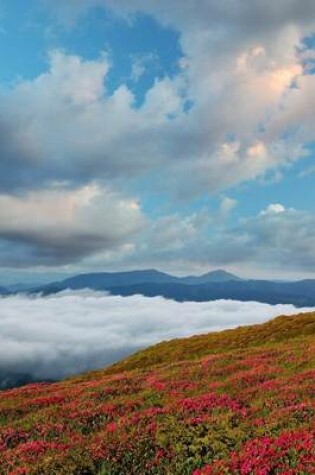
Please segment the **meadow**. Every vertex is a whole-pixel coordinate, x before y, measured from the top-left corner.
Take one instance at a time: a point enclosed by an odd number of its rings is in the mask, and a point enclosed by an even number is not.
[[[102,371],[96,371],[55,383],[34,384],[0,393],[0,475],[219,475],[223,474],[250,475],[302,475],[315,474],[315,312],[293,316],[279,317],[267,323],[158,344]]]

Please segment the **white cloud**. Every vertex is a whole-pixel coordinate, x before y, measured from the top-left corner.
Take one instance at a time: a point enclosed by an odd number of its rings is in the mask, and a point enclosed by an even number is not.
[[[273,273],[275,269],[293,270],[314,272],[315,266],[315,250],[314,246],[315,218],[313,213],[285,207],[279,203],[270,205],[255,216],[241,219],[237,225],[223,230],[208,242],[208,251],[217,264],[247,263]]]
[[[1,369],[8,371],[25,371],[37,377],[51,378],[60,377],[94,368],[102,367],[139,349],[163,340],[235,327],[241,325],[263,322],[277,315],[297,313],[292,305],[280,305],[272,306],[255,302],[219,301],[203,303],[180,303],[166,300],[160,297],[150,299],[141,296],[125,297],[108,296],[104,294],[87,291],[69,292],[45,298],[19,295],[1,299],[0,312],[0,353]]]
[[[49,55],[49,71],[30,81],[22,81],[9,91],[2,91],[0,98],[2,109],[0,116],[0,138],[1,164],[0,189],[11,192],[17,189],[42,187],[56,181],[65,182],[72,186],[98,179],[108,182],[116,178],[126,181],[155,167],[168,158],[163,156],[164,152],[159,143],[160,128],[170,123],[170,115],[179,114],[182,105],[181,94],[182,85],[180,79],[172,81],[167,78],[156,81],[153,87],[149,90],[143,107],[139,110],[133,109],[134,98],[132,92],[123,84],[111,94],[107,93],[106,82],[109,65],[108,61],[104,55],[93,61],[85,61],[77,56],[55,51]]]
[[[263,216],[264,215],[280,214],[285,212],[286,210],[284,206],[278,203],[274,203],[276,204],[271,204],[264,210],[262,210],[260,214]]]
[[[135,82],[137,82],[142,78],[150,67],[156,69],[159,65],[159,59],[156,54],[151,52],[151,53],[132,55],[131,59],[132,59],[131,79]]]
[[[315,267],[315,250],[314,246],[315,222],[313,213],[286,207],[279,203],[272,203],[256,214],[245,218],[241,217],[231,223],[227,218],[236,203],[224,196],[216,212],[205,208],[190,214],[171,214],[153,219],[147,217],[145,227],[116,251],[112,250],[97,251],[91,256],[84,258],[81,267],[73,268],[72,272],[78,272],[88,269],[98,270],[109,269],[159,268],[169,272],[182,273],[186,274],[191,272],[202,273],[218,267],[226,267],[235,272],[253,278],[256,274],[268,279],[273,276],[305,278],[306,275],[313,276]]]
[[[286,207],[279,203],[272,203],[255,215],[246,218],[242,217],[232,224],[227,221],[223,212],[228,212],[235,203],[229,201],[222,206],[222,201],[217,216],[205,209],[184,217],[173,215],[167,216],[150,223],[144,232],[135,239],[134,246],[127,255],[123,257],[125,263],[132,263],[136,266],[149,267],[155,267],[178,271],[189,272],[194,268],[198,272],[205,272],[210,268],[233,266],[234,270],[242,275],[244,266],[251,267],[250,278],[257,271],[264,271],[268,278],[276,273],[283,275],[290,272],[302,274],[308,272],[310,276],[314,273],[315,265],[315,250],[314,246],[315,220],[313,213]]]
[[[238,204],[237,200],[231,198],[227,196],[223,196],[221,199],[220,208],[220,213],[221,217],[226,218],[237,205]]]
[[[215,192],[264,175],[266,171],[286,166],[304,155],[303,148],[314,128],[312,100],[314,78],[303,65],[307,52],[302,47],[302,40],[315,26],[314,4],[308,0],[299,3],[299,8],[290,0],[282,0],[275,6],[267,2],[234,2],[227,11],[218,0],[203,2],[196,8],[196,2],[144,0],[124,1],[96,0],[92,1],[53,2],[53,8],[67,14],[97,5],[108,7],[125,16],[140,11],[154,15],[160,21],[178,30],[183,54],[181,72],[173,78],[156,79],[141,108],[136,108],[132,92],[124,83],[111,95],[105,88],[110,63],[104,54],[99,60],[89,61],[60,52],[51,53],[48,71],[32,81],[22,82],[8,94],[3,92],[1,99],[5,112],[0,119],[0,150],[5,172],[0,179],[0,186],[6,188],[35,186],[35,182],[52,180],[87,181],[96,178],[107,180],[120,179],[126,184],[133,177],[155,171],[157,186],[169,188],[175,194],[188,199],[192,196]],[[138,77],[143,71],[135,58],[134,73]],[[194,105],[189,111],[185,110],[186,98]],[[282,139],[288,130],[292,131],[290,140]],[[301,130],[291,130],[296,121]]]
[[[31,192],[24,196],[18,197],[7,195],[0,195],[0,239],[13,242],[8,248],[0,249],[0,262],[3,266],[8,261],[16,261],[16,265],[57,264],[64,264],[91,254],[102,251],[122,250],[145,225],[145,219],[142,213],[138,202],[124,197],[118,194],[95,185],[87,185],[75,190],[54,189],[43,191]],[[24,261],[20,254],[16,254],[16,248],[28,246],[29,252],[25,252]]]
[[[145,74],[146,69],[144,64],[143,61],[139,60],[135,60],[132,65],[131,78],[133,81],[138,82],[141,77]]]
[[[267,2],[235,0],[227,7],[221,0],[197,1],[161,0],[70,0],[66,2],[52,2],[52,8],[69,18],[93,6],[109,7],[129,20],[139,11],[155,16],[161,23],[177,30],[183,55],[180,61],[180,72],[174,77],[158,78],[146,93],[143,104],[137,109],[133,92],[123,83],[113,92],[106,87],[111,63],[104,52],[94,61],[60,51],[50,52],[47,71],[32,80],[20,82],[0,92],[0,201],[12,211],[12,223],[4,210],[0,216],[0,232],[7,242],[0,242],[0,252],[8,264],[26,261],[46,263],[63,253],[63,242],[72,243],[66,249],[69,262],[98,251],[92,259],[107,263],[130,259],[132,263],[195,260],[214,264],[257,259],[269,265],[280,257],[280,266],[312,266],[314,261],[310,237],[314,231],[313,219],[305,214],[272,207],[245,223],[220,234],[213,231],[206,237],[204,231],[210,220],[203,211],[201,220],[194,215],[183,217],[172,212],[149,223],[146,231],[140,239],[128,239],[141,223],[141,211],[127,207],[137,200],[121,197],[120,190],[134,190],[142,186],[146,178],[164,197],[173,195],[184,200],[223,191],[245,181],[263,177],[267,171],[273,171],[276,177],[281,177],[280,171],[305,155],[305,146],[314,135],[314,76],[305,62],[314,56],[301,41],[315,29],[315,4],[313,0]],[[102,201],[91,200],[90,205],[77,207],[75,225],[66,224],[65,211],[52,210],[60,229],[52,241],[45,230],[51,227],[43,215],[53,208],[56,192],[47,191],[57,182],[66,203],[96,182],[106,196]],[[221,214],[227,214],[235,204],[228,197],[221,202]],[[136,57],[133,72],[135,80],[143,72]],[[3,197],[23,192],[27,198]],[[295,225],[299,239],[289,239]],[[277,240],[271,240],[270,230],[280,233]],[[295,258],[288,259],[287,248],[296,252]],[[122,254],[115,253],[115,238]],[[108,189],[114,190],[115,198],[109,197]],[[120,209],[117,200],[127,206]],[[226,239],[226,253],[221,245]],[[188,99],[191,108],[184,107]]]

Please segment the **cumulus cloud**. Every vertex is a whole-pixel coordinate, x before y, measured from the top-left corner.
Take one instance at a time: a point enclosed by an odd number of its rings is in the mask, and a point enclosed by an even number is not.
[[[266,209],[261,211],[260,215],[264,216],[265,215],[272,215],[277,214],[284,213],[286,209],[285,208],[284,206],[278,203],[273,203],[275,204],[270,204]]]
[[[139,0],[128,2],[121,0],[94,0],[67,3],[66,9],[76,14],[94,6],[103,6],[129,18],[141,11],[154,16],[162,23],[177,30],[180,34],[180,42],[183,52],[181,76],[185,78],[187,95],[194,105],[188,114],[181,113],[168,130],[161,129],[163,140],[159,146],[167,145],[164,151],[171,160],[170,165],[177,179],[170,184],[181,195],[197,194],[235,185],[241,181],[257,178],[268,170],[283,166],[303,156],[303,146],[312,132],[314,124],[314,113],[311,105],[314,88],[314,77],[305,65],[305,58],[310,56],[310,51],[303,44],[303,39],[314,31],[315,6],[311,0],[304,0],[298,4],[290,0],[280,0],[276,5],[258,0],[251,2],[236,1],[227,8],[218,0],[197,3],[192,0],[183,3],[177,0],[167,1],[153,0],[149,1]],[[282,139],[285,131],[296,121],[300,124],[302,129],[288,141]],[[64,7],[54,3],[53,9],[64,14]],[[154,94],[163,99],[163,92],[156,88]],[[180,168],[176,159],[181,158]],[[236,139],[228,140],[232,136]]]
[[[258,32],[264,34],[289,23],[295,23],[305,26],[313,24],[314,5],[312,0],[303,0],[298,4],[293,0],[280,0],[275,4],[264,2],[257,0],[244,2],[237,0],[227,7],[218,0],[208,0],[202,2],[197,6],[194,0],[187,0],[184,4],[178,0],[167,1],[166,0],[70,0],[66,3],[55,3],[50,0],[46,0],[47,4],[52,3],[52,7],[63,15],[67,10],[69,14],[76,15],[91,7],[104,5],[114,8],[122,14],[133,14],[140,11],[155,15],[163,22],[169,24],[174,24],[182,29],[187,28],[191,31],[196,31],[199,27],[206,28],[220,28],[226,26],[232,27],[237,19],[239,25],[243,27],[242,31],[237,27],[229,34],[249,36],[256,36]]]
[[[140,12],[154,16],[160,23],[177,30],[183,55],[178,66],[178,73],[171,77],[157,77],[139,106],[130,87],[122,82],[113,92],[107,85],[111,62],[105,52],[101,52],[98,59],[90,60],[62,51],[49,52],[47,71],[30,80],[22,80],[0,91],[0,198],[13,212],[12,224],[2,215],[0,251],[3,264],[10,265],[25,261],[46,264],[50,262],[74,262],[97,252],[100,263],[115,262],[128,256],[130,263],[163,260],[183,261],[189,255],[198,262],[225,263],[253,260],[256,252],[258,262],[273,263],[280,252],[280,266],[313,266],[314,259],[308,236],[314,231],[312,217],[290,211],[278,213],[277,220],[284,226],[281,230],[271,223],[273,211],[245,221],[244,228],[227,229],[220,237],[211,230],[211,236],[206,237],[204,231],[209,224],[207,213],[183,217],[171,212],[151,222],[141,238],[130,239],[141,220],[140,211],[132,208],[132,203],[142,199],[141,190],[146,178],[159,194],[187,201],[221,192],[242,182],[264,177],[267,172],[280,176],[280,171],[307,155],[307,145],[314,135],[314,106],[315,77],[310,66],[315,54],[303,41],[315,28],[315,4],[312,0],[267,2],[238,0],[229,3],[229,8],[219,0],[196,1],[162,0],[72,0],[61,2],[46,0],[53,10],[70,20],[93,6],[108,8],[130,20]],[[82,226],[66,224],[61,214],[56,217],[61,229],[49,237],[40,211],[39,224],[31,217],[29,223],[17,223],[20,210],[35,210],[31,203],[54,200],[55,192],[49,191],[57,184],[67,202],[96,181],[105,198],[94,213],[91,206],[84,206]],[[134,80],[140,77],[151,58],[135,58],[130,73]],[[300,243],[293,239],[295,249],[285,230],[292,232],[293,222],[303,227],[298,232]],[[221,201],[221,215],[227,215],[235,205],[229,197]],[[277,242],[263,241],[268,229],[281,232]],[[120,189],[139,192],[137,199],[120,197]],[[284,245],[298,253],[294,259],[285,256]],[[121,254],[117,256],[113,242],[116,237]],[[115,200],[107,195],[110,188],[115,194]],[[226,243],[226,253],[222,251],[222,242]],[[125,214],[117,201],[124,203]],[[48,204],[38,209],[51,209]]]
[[[145,220],[137,201],[125,198],[118,194],[94,185],[87,185],[75,190],[52,189],[47,191],[36,191],[21,197],[6,195],[0,195],[0,238],[2,242],[0,249],[0,264],[4,265],[8,262],[14,261],[16,266],[43,264],[65,264],[82,258],[93,253],[102,251],[119,250],[131,242],[134,235],[142,229],[145,224]],[[5,241],[10,241],[12,245],[5,247]],[[22,255],[16,251],[22,248]]]
[[[303,149],[314,123],[311,97],[314,90],[314,78],[304,66],[306,53],[301,40],[314,28],[314,2],[303,0],[298,7],[290,0],[282,0],[275,6],[267,2],[235,2],[227,9],[217,0],[200,3],[197,9],[195,1],[148,1],[136,0],[132,2],[104,0],[53,2],[54,10],[80,11],[93,6],[108,7],[125,16],[141,11],[153,15],[161,22],[178,30],[183,54],[180,73],[171,78],[159,78],[147,91],[144,103],[136,108],[133,94],[125,83],[109,94],[106,84],[110,63],[104,54],[97,60],[90,61],[59,51],[51,52],[48,71],[31,81],[22,81],[9,91],[3,91],[0,98],[3,112],[0,118],[0,154],[5,173],[0,176],[0,188],[9,189],[32,186],[52,180],[87,181],[95,178],[128,180],[148,172],[159,170],[157,185],[166,186],[176,195],[187,198],[205,193],[211,193],[263,175],[266,171],[285,166],[303,156]],[[297,119],[302,126],[303,132],[293,134],[290,141],[283,139],[285,133]],[[135,58],[132,74],[140,75],[139,61]],[[193,105],[187,111],[187,99]]]
[[[244,218],[240,217],[230,223],[229,216],[238,202],[227,196],[222,196],[217,211],[211,211],[206,207],[189,214],[174,213],[152,218],[144,214],[138,201],[94,185],[68,191],[56,189],[44,192],[34,192],[22,197],[12,197],[8,195],[0,195],[0,262],[2,266],[33,267],[61,265],[68,272],[77,273],[81,271],[110,269],[157,268],[176,272],[205,272],[214,267],[229,267],[242,274],[242,267],[259,269],[269,274],[277,271],[282,275],[306,272],[311,273],[315,267],[315,257],[313,239],[315,232],[315,221],[313,213],[286,207],[279,203],[272,203],[255,215]]]
[[[95,368],[100,368],[140,349],[160,341],[234,327],[241,325],[263,322],[277,315],[297,313],[292,305],[279,305],[273,306],[254,302],[220,301],[201,303],[168,301],[160,297],[150,299],[141,296],[119,297],[89,291],[75,292],[68,292],[44,298],[19,295],[1,299],[0,312],[0,371],[13,372],[27,372],[38,378],[57,378]]]
[[[61,51],[53,51],[49,57],[49,70],[31,81],[21,81],[9,91],[2,91],[0,98],[2,109],[0,116],[0,163],[2,171],[0,178],[0,190],[10,193],[19,190],[43,187],[57,181],[67,186],[75,186],[95,180],[110,182],[120,179],[128,180],[151,169],[164,160],[159,137],[162,128],[170,122],[169,116],[179,113],[182,107],[180,79],[172,81],[167,78],[156,81],[153,87],[148,91],[146,101],[140,110],[134,109],[134,97],[131,91],[123,84],[111,94],[107,93],[106,84],[107,74],[110,66],[105,54],[97,60],[87,61],[78,56],[67,54]]]
[[[216,262],[221,264],[230,263],[240,263],[244,262],[254,264],[269,270],[274,268],[283,269],[307,270],[313,271],[315,267],[315,251],[314,246],[315,218],[313,213],[297,210],[293,208],[286,208],[278,203],[270,205],[255,216],[240,220],[237,225],[224,230],[208,244],[208,252]]]
[[[233,200],[224,196],[216,215],[205,209],[187,216],[173,215],[165,216],[149,223],[148,227],[134,240],[134,245],[123,257],[124,261],[135,266],[157,267],[171,270],[187,272],[188,268],[199,272],[206,271],[214,267],[233,267],[235,272],[242,273],[243,266],[260,269],[269,275],[277,271],[284,276],[286,272],[301,273],[306,272],[313,273],[315,266],[315,251],[314,247],[315,221],[313,213],[291,208],[287,208],[280,203],[272,203],[255,215],[246,218],[242,217],[232,224],[225,220],[226,216],[236,204]],[[106,264],[112,264],[110,259]]]

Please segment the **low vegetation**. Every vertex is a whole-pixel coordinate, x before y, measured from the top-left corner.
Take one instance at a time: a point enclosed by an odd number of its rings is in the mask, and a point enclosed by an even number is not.
[[[159,344],[103,371],[98,371],[52,384],[34,384],[0,393],[0,475],[7,475],[211,475],[231,474],[248,475],[300,475],[315,474],[315,312],[289,317],[281,317],[264,324]]]

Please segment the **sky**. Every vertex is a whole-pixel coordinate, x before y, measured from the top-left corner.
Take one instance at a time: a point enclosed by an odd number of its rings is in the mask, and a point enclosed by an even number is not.
[[[223,267],[244,277],[293,278],[315,277],[315,3],[311,0],[188,0],[184,2],[177,0],[0,0],[0,284],[18,281],[38,281],[81,272],[156,268],[176,274],[200,273]]]

